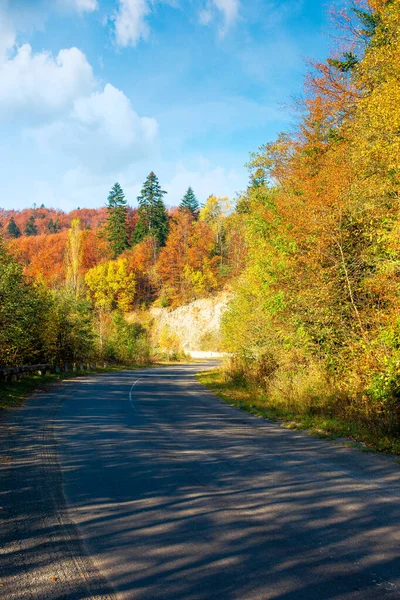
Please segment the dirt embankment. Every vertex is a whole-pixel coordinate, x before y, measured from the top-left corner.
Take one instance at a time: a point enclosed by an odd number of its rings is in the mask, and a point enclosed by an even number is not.
[[[179,339],[180,346],[186,352],[218,352],[222,351],[220,329],[221,318],[232,297],[230,293],[224,292],[214,297],[197,300],[191,303],[177,308],[173,310],[165,308],[152,308],[150,312],[154,324],[153,329],[155,337],[159,340],[172,335]]]

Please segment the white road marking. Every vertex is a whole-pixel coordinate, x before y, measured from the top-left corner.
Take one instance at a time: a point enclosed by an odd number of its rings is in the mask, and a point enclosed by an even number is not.
[[[132,395],[133,389],[135,386],[140,380],[141,379],[139,379],[135,381],[132,386],[129,393],[129,399],[132,407],[135,411],[135,406]]]

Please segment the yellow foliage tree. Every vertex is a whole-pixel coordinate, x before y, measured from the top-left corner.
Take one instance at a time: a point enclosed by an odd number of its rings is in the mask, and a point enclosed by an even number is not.
[[[85,279],[88,290],[88,294],[95,307],[101,310],[108,311],[118,308],[123,312],[128,312],[132,307],[135,294],[136,284],[134,273],[129,268],[129,261],[125,258],[120,258],[99,265],[89,270],[86,274]]]
[[[66,277],[67,283],[72,289],[76,297],[78,297],[82,294],[83,282],[82,269],[84,244],[83,233],[80,219],[73,219],[71,222],[70,229],[68,230],[65,256],[66,264]]]

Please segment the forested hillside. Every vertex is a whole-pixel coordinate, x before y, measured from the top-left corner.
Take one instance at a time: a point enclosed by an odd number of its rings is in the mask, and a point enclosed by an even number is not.
[[[233,202],[212,196],[199,201],[190,187],[176,208],[166,210],[166,195],[155,174],[150,173],[137,200],[138,209],[129,208],[121,186],[114,184],[106,208],[97,211],[79,210],[68,215],[41,207],[29,211],[1,213],[2,229],[0,295],[0,365],[10,365],[32,361],[78,361],[89,355],[118,360],[134,360],[151,352],[145,325],[123,315],[145,310],[150,306],[175,307],[230,287],[235,295],[223,319],[224,349],[234,354],[227,374],[234,379],[261,388],[274,402],[288,403],[298,411],[320,412],[362,422],[389,434],[398,434],[400,411],[400,333],[399,308],[400,223],[399,206],[400,141],[400,0],[359,0],[334,16],[335,49],[327,61],[313,64],[307,78],[296,129],[267,144],[251,155],[249,188]]]
[[[295,133],[284,134],[252,155],[250,164],[251,186],[236,207],[246,222],[246,238],[249,253],[245,272],[237,286],[237,295],[224,321],[226,345],[236,356],[230,373],[261,385],[274,402],[291,407],[296,412],[314,412],[357,420],[386,433],[399,432],[400,402],[399,239],[400,125],[400,0],[372,0],[353,4],[336,16],[335,24],[339,31],[339,47],[325,63],[315,63],[306,81],[303,114]]]
[[[152,353],[149,323],[150,317],[145,311],[151,306],[174,307],[219,291],[243,269],[245,257],[244,231],[241,219],[237,217],[227,199],[210,196],[202,207],[190,187],[177,207],[167,210],[164,200],[165,195],[155,174],[150,172],[137,199],[139,208],[130,209],[120,184],[112,186],[105,209],[79,210],[67,214],[42,207],[21,211],[3,211],[2,216],[1,304],[0,309],[1,333],[0,366],[12,366],[27,363],[49,362],[55,365],[71,364],[93,359],[115,360],[121,362],[146,362]],[[164,332],[163,341],[169,356],[172,345],[176,355],[180,346]]]

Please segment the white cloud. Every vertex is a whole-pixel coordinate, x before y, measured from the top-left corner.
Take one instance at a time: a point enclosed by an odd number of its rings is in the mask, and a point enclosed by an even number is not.
[[[138,116],[125,94],[110,84],[107,84],[103,91],[94,93],[89,96],[77,98],[70,113],[63,118],[46,126],[30,130],[28,135],[34,138],[42,151],[52,156],[59,154],[64,157],[64,162],[71,169],[83,166],[95,172],[108,172],[149,155],[157,145],[158,133],[158,125],[155,119]]]
[[[83,52],[76,48],[63,49],[55,57],[50,51],[34,52],[29,44],[16,47],[13,25],[17,24],[17,31],[24,31],[26,22],[16,18],[23,15],[23,0],[13,6],[12,19],[2,20],[2,16],[7,14],[7,1],[0,0],[0,33],[3,33],[0,60],[0,120],[13,121],[14,131],[23,134],[23,142],[30,151],[31,155],[40,150],[46,153],[46,164],[65,171],[77,169],[94,173],[109,173],[152,154],[158,143],[158,125],[155,119],[140,116],[135,112],[129,99],[123,92],[108,83],[101,89]],[[60,10],[88,11],[97,9],[97,0],[54,0],[53,9]],[[42,2],[38,0],[38,4],[26,6],[39,18],[34,24],[38,26],[43,15]]]
[[[141,164],[133,163],[111,171],[95,172],[79,167],[68,170],[57,182],[53,195],[63,209],[72,209],[78,206],[99,206],[105,203],[109,191],[114,181],[119,181],[124,191],[129,204],[133,206],[137,206],[137,199],[145,179],[150,170],[155,170],[164,189],[168,192],[165,201],[168,206],[178,206],[189,185],[193,188],[200,202],[205,202],[209,195],[214,194],[218,196],[234,199],[237,192],[246,188],[248,179],[247,171],[243,169],[224,168],[211,163],[200,157],[189,166],[181,162],[171,163],[160,160],[151,160]]]
[[[136,46],[140,40],[145,40],[149,37],[150,31],[148,20],[156,5],[161,4],[166,4],[175,8],[179,7],[178,0],[118,0],[118,9],[110,19],[113,23],[115,40],[116,44],[121,47]]]
[[[217,196],[227,196],[232,199],[238,191],[246,186],[246,180],[241,173],[233,169],[226,169],[219,166],[213,167],[201,157],[199,163],[196,169],[188,169],[181,161],[176,165],[175,172],[171,180],[163,186],[168,193],[166,200],[167,204],[175,205],[179,204],[180,200],[189,186],[193,188],[200,202],[205,202],[209,195],[214,194]]]
[[[17,35],[22,32],[31,32],[36,29],[43,29],[48,13],[55,12],[72,11],[81,14],[88,12],[92,12],[98,9],[98,0],[53,0],[49,2],[49,0],[0,0],[0,63],[8,51],[15,46]]]
[[[70,8],[79,12],[92,12],[98,9],[98,4],[97,0],[58,0],[58,4],[65,7]]]
[[[213,15],[211,10],[207,9],[202,9],[199,14],[199,21],[201,25],[208,25],[212,22],[213,18]]]
[[[23,114],[25,119],[38,116],[43,117],[51,116],[70,107],[77,97],[89,93],[94,89],[95,83],[92,69],[85,56],[78,48],[62,49],[55,58],[50,52],[33,53],[30,44],[25,44],[19,48],[14,56],[5,60],[0,66],[0,116],[9,118],[18,114]]]
[[[108,83],[102,92],[97,92],[86,98],[80,98],[76,100],[72,117],[79,123],[91,130],[95,129],[99,131],[101,135],[108,139],[116,146],[122,148],[128,148],[137,143],[143,143],[152,142],[157,135],[158,129],[157,122],[153,119],[144,117],[140,118],[133,109],[130,101],[123,92]]]
[[[0,62],[4,59],[6,54],[8,50],[14,46],[16,37],[14,28],[11,20],[6,14],[2,12],[0,3]]]
[[[238,16],[239,12],[239,0],[212,0],[215,6],[223,15],[225,22],[225,26],[228,27],[235,22]]]
[[[199,22],[203,25],[209,25],[219,12],[223,19],[223,24],[220,28],[220,34],[223,36],[239,17],[240,0],[208,0],[205,8],[202,9],[199,14]]]
[[[149,27],[146,19],[151,11],[147,0],[119,0],[119,5],[118,10],[114,17],[115,35],[116,43],[120,46],[125,47],[130,46],[134,46],[142,39],[146,39],[149,34]]]

